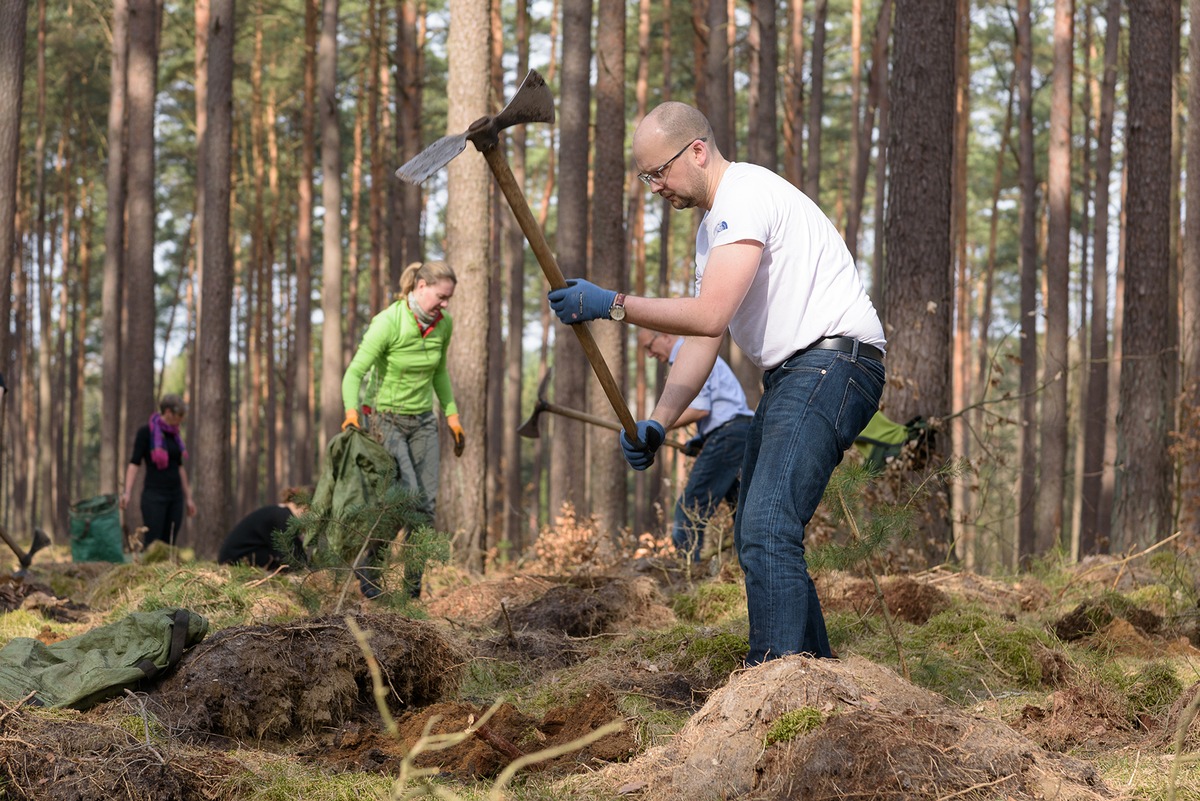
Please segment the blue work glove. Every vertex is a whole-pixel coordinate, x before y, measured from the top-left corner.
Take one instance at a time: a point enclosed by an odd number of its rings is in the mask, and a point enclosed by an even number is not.
[[[643,471],[653,464],[655,451],[661,446],[665,439],[664,427],[654,420],[644,420],[636,423],[636,432],[638,437],[644,444],[642,449],[637,448],[634,444],[629,441],[624,431],[620,432],[620,443],[627,462],[636,470]]]
[[[610,311],[618,292],[603,289],[583,279],[568,279],[566,288],[552,289],[548,294],[551,307],[562,323],[570,325],[597,319],[610,319]]]

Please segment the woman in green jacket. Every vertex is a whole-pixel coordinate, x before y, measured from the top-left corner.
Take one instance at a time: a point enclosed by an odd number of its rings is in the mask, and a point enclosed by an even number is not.
[[[461,455],[466,440],[454,400],[447,365],[447,353],[454,325],[446,309],[458,283],[452,268],[443,261],[410,263],[400,278],[400,297],[372,320],[343,378],[342,391],[346,417],[341,429],[359,425],[359,392],[363,377],[373,368],[377,390],[370,416],[371,433],[397,461],[400,484],[421,496],[421,510],[432,524],[435,513],[440,462],[439,457],[438,420],[432,405],[435,393],[454,439],[456,456]],[[380,593],[372,571],[360,571],[360,581],[364,594],[373,598]],[[405,584],[413,598],[420,594],[420,574],[406,570]]]

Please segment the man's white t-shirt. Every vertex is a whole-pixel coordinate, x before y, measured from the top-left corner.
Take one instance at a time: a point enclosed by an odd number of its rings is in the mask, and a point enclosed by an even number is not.
[[[779,175],[755,164],[731,162],[721,180],[712,207],[702,219],[696,239],[696,292],[698,296],[709,256],[716,247],[749,239],[764,244],[760,266],[743,302],[730,321],[729,330],[734,341],[755,365],[766,371],[784,362],[790,355],[824,337],[848,336],[883,349],[887,343],[878,315],[863,286],[853,260],[836,228],[813,201]]]

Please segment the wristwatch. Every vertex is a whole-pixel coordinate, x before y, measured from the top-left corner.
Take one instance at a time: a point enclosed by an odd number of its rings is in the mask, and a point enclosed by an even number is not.
[[[615,298],[609,311],[610,319],[617,321],[621,321],[625,318],[626,314],[624,305],[626,296],[625,293],[618,293]]]

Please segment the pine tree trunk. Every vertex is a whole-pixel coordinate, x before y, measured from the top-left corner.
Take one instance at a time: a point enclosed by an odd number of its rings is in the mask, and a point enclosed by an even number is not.
[[[885,328],[888,338],[888,409],[902,420],[920,414],[928,417],[941,415],[950,405],[950,342],[952,305],[950,232],[952,148],[953,144],[956,0],[902,0],[897,4],[892,86],[893,134],[889,142],[890,182],[886,224],[888,301]],[[949,532],[944,515],[933,514],[922,550],[930,559],[944,559]]]
[[[312,252],[313,178],[315,163],[315,126],[314,115],[316,86],[317,0],[304,0],[305,13],[304,88],[301,110],[301,153],[297,194],[297,210],[295,324],[293,335],[294,373],[291,415],[292,441],[290,448],[290,483],[305,487],[313,481],[313,465],[316,458],[312,436],[313,432],[314,408],[312,345]]]
[[[343,374],[341,321],[344,315],[342,279],[341,200],[341,167],[337,93],[337,58],[338,0],[323,0],[321,32],[317,54],[317,73],[321,130],[322,193],[325,211],[322,224],[323,255],[322,260],[322,308],[323,314],[321,396],[321,420],[318,445],[320,452],[324,454],[328,441],[338,434],[344,415],[341,388]]]
[[[397,0],[396,86],[397,106],[395,131],[398,163],[404,163],[421,151],[422,86],[420,19],[417,0]],[[390,241],[390,274],[389,287],[396,287],[401,272],[407,264],[423,259],[423,247],[421,239],[422,195],[420,187],[406,182],[392,182],[396,195],[392,203],[393,213],[392,237]]]
[[[705,19],[707,36],[705,45],[704,80],[706,107],[702,107],[718,140],[716,144],[725,157],[732,159],[737,144],[729,133],[733,128],[731,121],[733,113],[732,100],[727,90],[727,73],[731,56],[728,46],[728,30],[731,24],[728,15],[728,0],[708,0]]]
[[[1183,412],[1181,430],[1184,444],[1181,465],[1179,508],[1179,529],[1186,532],[1197,532],[1200,528],[1200,214],[1190,212],[1185,219],[1183,254],[1184,258],[1180,279],[1182,307],[1181,363],[1183,367],[1181,408]],[[1189,40],[1189,68],[1188,107],[1190,111],[1186,135],[1188,165],[1200,165],[1200,76],[1200,34],[1196,31],[1200,18],[1200,0],[1190,0],[1189,15],[1193,27]],[[1185,193],[1185,202],[1188,209],[1200,209],[1200,171],[1194,167],[1188,171]]]
[[[816,0],[811,57],[811,83],[808,106],[808,140],[807,161],[804,178],[804,192],[815,202],[820,203],[820,177],[822,122],[824,111],[824,85],[826,26],[828,7],[828,0]]]
[[[565,0],[562,4],[562,65],[560,111],[560,134],[556,247],[560,267],[565,277],[586,277],[587,271],[588,211],[590,121],[591,5],[590,0]],[[587,515],[585,470],[587,462],[585,429],[582,423],[559,416],[554,419],[550,469],[550,517],[558,515],[564,503],[570,502],[582,518]],[[555,325],[554,402],[564,406],[586,408],[588,362],[575,336],[565,326]]]
[[[125,200],[125,119],[128,30],[128,0],[114,0],[112,18],[112,53],[110,75],[110,100],[108,109],[106,187],[107,200],[104,267],[102,293],[102,346],[100,487],[101,493],[120,493],[124,475],[121,456],[124,447],[121,420],[123,386],[121,321],[124,276]]]
[[[1020,259],[1020,301],[1021,329],[1019,382],[1021,402],[1020,473],[1018,503],[1018,559],[1024,568],[1038,552],[1035,523],[1037,399],[1036,394],[1037,372],[1037,329],[1035,316],[1037,299],[1037,237],[1036,228],[1037,208],[1033,134],[1032,57],[1030,0],[1019,0],[1017,15],[1017,47],[1016,60],[1020,101],[1019,126],[1019,179],[1021,190]]]
[[[784,176],[795,186],[802,187],[804,183],[803,121],[804,117],[804,86],[803,77],[804,47],[803,25],[804,17],[804,0],[787,0],[788,22],[787,69],[785,75],[785,92],[783,125],[784,145]]]
[[[35,238],[34,249],[38,279],[38,389],[37,415],[38,447],[36,451],[37,471],[36,485],[37,507],[33,510],[37,519],[53,524],[53,498],[54,492],[52,468],[54,445],[51,374],[51,356],[53,344],[52,328],[50,324],[51,306],[51,278],[46,249],[46,194],[44,165],[46,161],[46,0],[38,0],[37,31],[35,50],[36,75],[34,169]]]
[[[625,0],[599,0],[596,51],[597,68],[596,101],[597,126],[595,143],[592,215],[592,280],[601,286],[626,291],[629,285],[626,264],[626,234],[623,216],[626,155],[624,125],[607,124],[602,121],[625,120]],[[599,531],[615,536],[627,522],[626,482],[627,466],[611,431],[593,425],[588,432],[589,462],[591,466],[591,506],[599,522]],[[623,324],[599,324],[592,327],[596,341],[618,385],[624,388],[626,371],[625,347],[628,327]],[[592,377],[587,388],[591,414],[611,419],[615,414],[598,381]]]
[[[476,156],[455,158],[448,167],[448,199],[446,211],[447,257],[458,278],[453,307],[455,326],[449,357],[451,377],[468,443],[461,458],[452,455],[448,436],[443,439],[437,527],[454,534],[457,550],[474,570],[482,567],[487,501],[484,482],[479,479],[485,475],[485,427],[488,392],[487,356],[489,335],[488,284],[490,273],[488,215],[479,213],[482,204],[486,204],[493,182],[484,160]],[[487,5],[470,0],[451,0],[450,8],[452,19],[447,45],[450,56],[447,130],[463,132],[489,108],[489,23]]]
[[[970,304],[971,271],[968,262],[968,232],[967,219],[968,183],[968,136],[970,112],[970,66],[969,51],[970,21],[968,0],[957,0],[957,26],[955,44],[955,105],[951,218],[955,280],[954,332],[951,348],[952,370],[952,409],[957,412],[966,408],[971,392],[971,379],[969,346],[971,329]],[[975,482],[970,470],[953,480],[951,494],[951,531],[958,558],[969,571],[976,567],[976,547],[969,488]],[[951,422],[951,452],[959,459],[969,461],[972,456],[968,416],[959,414]]]
[[[1172,365],[1171,334],[1163,324],[1163,310],[1169,300],[1168,274],[1170,223],[1171,147],[1172,9],[1169,0],[1131,0],[1130,5],[1130,52],[1142,54],[1130,62],[1127,155],[1128,180],[1125,298],[1118,422],[1118,448],[1116,473],[1114,543],[1120,548],[1144,549],[1170,533],[1173,528],[1171,501],[1172,467],[1168,451],[1173,421],[1169,375]]]
[[[1073,0],[1056,0],[1054,18],[1054,68],[1052,78],[1049,132],[1049,162],[1047,182],[1048,227],[1046,249],[1046,327],[1039,456],[1038,489],[1035,507],[1035,549],[1038,554],[1048,553],[1060,543],[1063,532],[1063,511],[1067,457],[1067,431],[1069,291],[1069,269],[1071,217],[1071,128],[1073,61]]]
[[[155,288],[154,255],[156,219],[155,214],[155,187],[154,122],[157,79],[158,8],[155,0],[131,0],[129,20],[128,99],[128,187],[125,301],[128,340],[123,348],[122,371],[125,377],[125,443],[131,444],[137,428],[144,424],[157,406],[154,396]],[[126,520],[131,528],[140,525],[140,485],[126,509]],[[145,475],[140,471],[138,485]]]
[[[231,406],[229,357],[233,270],[230,247],[231,152],[235,21],[234,0],[212,0],[208,36],[208,84],[207,107],[208,125],[204,142],[205,179],[204,256],[197,338],[199,380],[195,388],[195,438],[202,443],[192,477],[198,509],[194,542],[198,554],[214,556],[231,522],[230,442]]]

